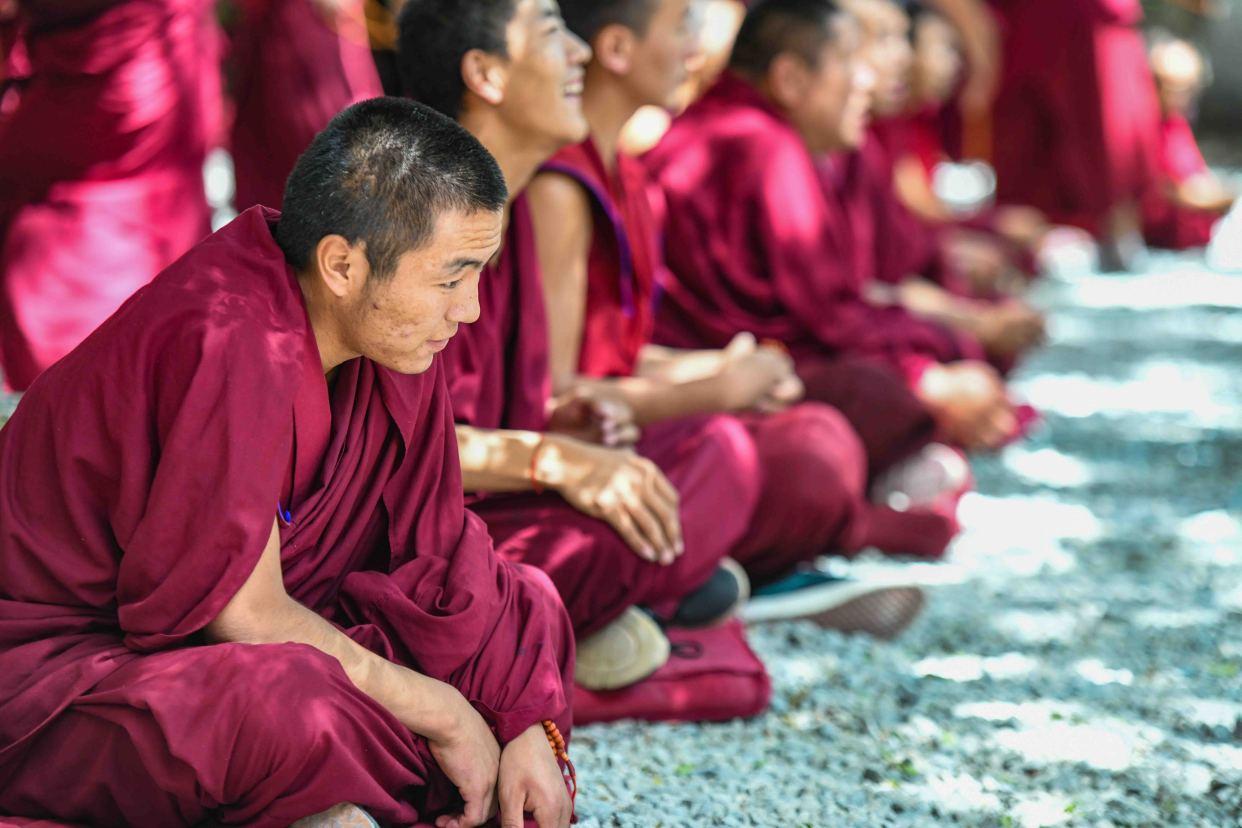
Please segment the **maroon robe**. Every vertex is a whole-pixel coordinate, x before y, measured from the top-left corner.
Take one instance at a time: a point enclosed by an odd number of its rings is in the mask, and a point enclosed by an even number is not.
[[[8,61],[15,92],[0,118],[0,364],[11,387],[24,390],[44,368],[70,351],[141,286],[211,230],[201,168],[219,129],[220,111],[217,33],[209,0],[125,0],[81,22],[45,28],[32,21]]]
[[[279,512],[284,582],[290,595],[381,656],[457,687],[505,743],[542,719],[569,725],[567,692],[573,649],[568,619],[545,575],[496,558],[482,522],[465,510],[448,393],[438,361],[424,376],[401,376],[360,358],[343,364],[329,392],[299,287],[269,229],[275,214],[254,208],[193,249],[36,383],[0,435],[0,812],[98,824],[165,825],[204,821],[281,827],[341,801],[356,802],[385,823],[413,824],[454,806],[456,795],[422,741],[353,685],[335,659],[307,645],[204,644],[202,633],[253,570]]]
[[[230,144],[236,170],[236,206],[240,211],[256,204],[280,208],[287,177],[302,152],[336,114],[353,103],[384,95],[369,44],[361,0],[351,0],[331,19],[310,0],[243,0],[241,23],[232,48],[232,76],[236,108]]]
[[[581,513],[553,493],[486,494],[469,497],[470,508],[485,519],[501,556],[543,568],[556,584],[579,636],[601,628],[631,605],[646,605],[667,616],[684,596],[704,583],[745,532],[758,496],[755,447],[741,422],[724,416],[695,418],[646,429],[636,450],[660,466],[680,495],[680,512],[686,550],[673,565],[665,567],[642,560],[605,522]],[[529,207],[521,196],[514,201],[504,246],[496,263],[485,270],[480,283],[481,320],[463,328],[443,353],[458,422],[483,429],[546,430],[550,389],[546,311]]]
[[[1155,182],[1158,167],[1159,111],[1155,86],[1138,23],[1142,16],[1139,0],[993,0],[1002,21],[1004,66],[993,118],[993,162],[997,170],[999,203],[1039,208],[1055,223],[1076,225],[1096,234],[1106,231],[1106,219],[1115,206],[1138,201]]]
[[[942,554],[953,533],[944,520],[913,518],[870,505],[866,500],[867,462],[860,440],[845,417],[829,406],[812,401],[775,415],[740,414],[758,450],[759,504],[748,531],[733,553],[757,582],[779,577],[801,563],[830,552],[855,552],[877,540],[897,542],[888,552],[924,551],[932,556]],[[654,331],[653,307],[664,267],[649,179],[641,163],[623,153],[618,156],[615,173],[610,173],[591,139],[560,152],[543,170],[568,176],[586,189],[593,206],[593,236],[589,257],[587,292],[579,370],[586,376],[633,376],[641,347],[650,341]]]
[[[743,330],[785,344],[795,357],[810,400],[828,403],[843,412],[864,442],[872,475],[925,444],[934,430],[931,417],[906,386],[932,361],[945,358],[943,332],[898,308],[877,308],[864,300],[855,266],[848,218],[841,204],[830,200],[819,180],[815,161],[795,129],[746,81],[726,71],[709,92],[678,119],[646,160],[669,201],[666,254],[671,274],[657,317],[656,341],[677,347],[721,347]]]
[[[1209,170],[1189,122],[1184,116],[1169,113],[1161,123],[1160,184],[1149,191],[1143,203],[1144,235],[1148,244],[1162,248],[1179,250],[1205,246],[1210,243],[1214,226],[1221,216],[1217,213],[1185,207],[1176,203],[1167,191]]]

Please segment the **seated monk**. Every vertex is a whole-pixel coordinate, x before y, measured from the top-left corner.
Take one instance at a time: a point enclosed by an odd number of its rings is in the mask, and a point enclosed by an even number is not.
[[[974,230],[965,231],[920,217],[902,202],[889,141],[900,126],[900,115],[908,102],[908,80],[914,56],[908,37],[909,21],[902,9],[890,0],[848,0],[844,4],[860,20],[863,33],[862,57],[877,78],[871,108],[877,119],[863,147],[844,158],[826,159],[823,179],[827,187],[841,190],[854,229],[860,273],[873,277],[868,288],[878,300],[898,303],[915,315],[937,323],[975,341],[995,364],[1005,369],[1044,338],[1043,317],[1018,298],[1006,295],[1002,282],[1024,283],[999,240]],[[979,252],[966,258],[980,263],[963,260],[963,247]]]
[[[838,411],[819,403],[799,403],[803,389],[785,352],[742,335],[721,352],[685,352],[651,345],[656,294],[663,264],[646,175],[639,161],[618,150],[624,125],[643,106],[667,106],[684,81],[695,40],[689,0],[560,0],[569,28],[591,44],[593,56],[586,73],[583,107],[591,132],[586,141],[557,153],[528,186],[550,329],[549,359],[554,393],[586,392],[627,405],[648,435],[707,415],[731,413],[744,423],[756,445],[760,482],[759,505],[747,531],[732,553],[754,582],[769,583],[830,552],[853,552],[872,545],[895,552],[942,556],[955,528],[948,517],[925,510],[907,513],[870,505],[865,498],[868,477],[862,443]],[[812,592],[804,590],[798,612],[828,626],[891,635],[911,619],[920,602],[916,590],[860,590],[858,584],[825,575]],[[904,604],[899,612],[881,612],[891,604]]]
[[[221,110],[217,29],[210,0],[20,0],[19,38],[13,46],[0,128],[0,365],[11,389],[27,389],[41,371],[73,349],[135,291],[212,230],[203,182],[203,163],[219,129]]]
[[[362,0],[232,0],[239,13],[230,56],[230,78],[235,107],[230,143],[236,178],[235,207],[240,211],[258,204],[279,209],[286,177],[311,140],[340,110],[353,103],[384,94],[369,44]]]
[[[552,402],[548,361],[548,326],[529,204],[522,192],[538,167],[559,149],[582,140],[588,131],[581,107],[583,68],[591,56],[588,46],[568,31],[553,0],[487,0],[463,20],[454,0],[407,0],[400,19],[399,61],[406,93],[458,119],[496,156],[512,194],[502,252],[483,273],[479,285],[482,318],[448,345],[445,355],[470,508],[485,520],[502,557],[539,566],[556,583],[579,637],[576,681],[590,690],[617,689],[653,674],[669,658],[669,642],[656,620],[686,626],[711,624],[731,614],[747,591],[743,570],[722,562],[746,532],[758,497],[755,446],[745,428],[733,418],[704,416],[677,429],[646,433],[631,451],[637,431],[628,410],[583,393]]]
[[[1215,223],[1232,208],[1237,195],[1210,170],[1200,150],[1190,123],[1190,116],[1205,85],[1206,64],[1202,54],[1187,41],[1163,37],[1154,44],[1150,54],[1161,103],[1160,182],[1148,194],[1143,204],[1145,238],[1151,246],[1172,249],[1185,249],[1205,246],[1210,242]]]
[[[438,352],[457,328],[479,316],[474,279],[498,246],[506,191],[502,175],[484,149],[458,125],[410,101],[378,98],[343,111],[315,140],[290,175],[282,214],[255,207],[202,242],[154,280],[31,388],[0,438],[0,813],[94,825],[290,824],[349,802],[387,825],[479,826],[499,809],[504,825],[519,825],[528,811],[542,828],[569,825],[572,804],[550,743],[567,728],[574,641],[564,609],[544,574],[496,558],[482,522],[464,509],[449,397]]]
[[[962,349],[953,350],[954,338],[938,325],[917,318],[901,307],[872,304],[853,265],[848,214],[821,186],[815,159],[859,146],[864,138],[872,74],[858,61],[859,26],[834,3],[817,0],[761,0],[752,7],[738,36],[728,70],[708,93],[679,118],[646,160],[669,199],[666,254],[672,274],[657,314],[657,341],[675,347],[722,347],[742,331],[782,343],[792,355],[809,400],[827,403],[842,411],[864,442],[871,474],[878,474],[927,445],[937,427],[947,440],[970,449],[999,447],[1012,435],[1018,422],[997,372]]]

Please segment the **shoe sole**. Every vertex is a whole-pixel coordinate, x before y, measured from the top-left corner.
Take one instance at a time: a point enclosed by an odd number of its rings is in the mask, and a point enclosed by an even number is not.
[[[638,657],[623,663],[594,664],[578,660],[575,667],[575,683],[584,689],[592,691],[604,691],[615,690],[630,686],[650,676],[667,663],[671,655],[671,643],[653,619],[636,610],[630,610],[636,613],[636,617],[630,619],[627,631],[633,639],[646,639],[635,641],[631,649]],[[590,646],[591,637],[579,645],[580,652]],[[601,633],[608,632],[606,627]]]
[[[743,610],[742,616],[747,622],[756,623],[796,619],[809,620],[825,628],[847,633],[859,633],[890,641],[911,625],[925,606],[926,599],[923,590],[912,586],[877,587],[860,584],[850,584],[826,590],[809,590],[799,593],[755,599]]]

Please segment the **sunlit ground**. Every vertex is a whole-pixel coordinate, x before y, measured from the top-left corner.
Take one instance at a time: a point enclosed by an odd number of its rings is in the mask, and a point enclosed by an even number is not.
[[[914,577],[934,592],[928,615],[895,646],[847,640],[795,623],[755,629],[755,647],[768,662],[778,690],[772,711],[756,721],[703,728],[623,725],[581,728],[575,744],[586,825],[1065,825],[1242,826],[1242,276],[1210,272],[1199,255],[1154,258],[1147,274],[1120,277],[1091,274],[1082,255],[1062,256],[1059,271],[1039,288],[1035,298],[1053,314],[1052,343],[1017,374],[1016,389],[1045,413],[1046,427],[1025,444],[976,464],[980,490],[962,505],[966,531],[946,563],[898,569],[887,561],[867,560],[855,569],[879,577]]]

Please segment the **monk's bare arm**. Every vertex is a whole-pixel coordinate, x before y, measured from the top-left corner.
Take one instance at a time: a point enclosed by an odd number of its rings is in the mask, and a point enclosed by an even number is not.
[[[547,312],[549,339],[549,366],[554,394],[564,393],[573,385],[578,368],[585,322],[589,258],[594,229],[590,203],[582,187],[564,175],[545,172],[535,177],[526,191],[531,208]]]
[[[501,429],[483,429],[457,424],[456,433],[462,470],[464,490],[468,492],[514,492],[529,491],[535,489],[535,480],[532,476],[532,465],[536,452],[543,440],[555,440],[559,438],[532,431]]]
[[[982,0],[930,0],[936,9],[947,18],[959,32],[969,65],[969,75],[962,93],[963,106],[970,112],[981,113],[986,111],[994,99],[999,81],[1000,69],[1000,37],[997,23],[991,12]]]
[[[357,687],[384,707],[413,732],[433,740],[447,738],[459,725],[463,706],[469,707],[463,697],[451,686],[388,661],[356,643],[322,617],[292,599],[285,590],[281,574],[279,533],[275,522],[268,542],[253,573],[205,631],[210,641],[258,644],[297,643],[309,645],[337,659]]]

